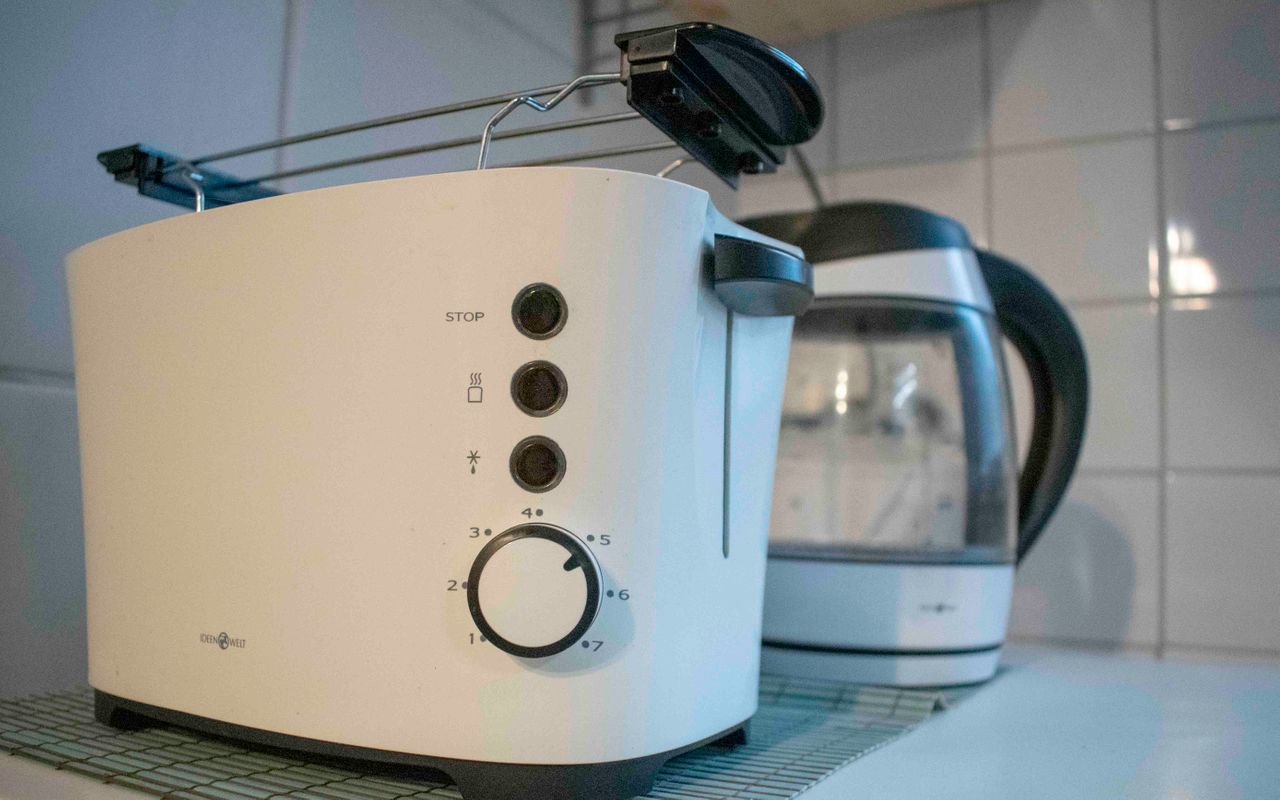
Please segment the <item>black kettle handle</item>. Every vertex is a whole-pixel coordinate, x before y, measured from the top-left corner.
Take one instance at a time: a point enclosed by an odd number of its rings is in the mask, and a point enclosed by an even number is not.
[[[1019,508],[1016,556],[1019,563],[1034,544],[1066,492],[1083,445],[1088,407],[1088,371],[1084,344],[1067,311],[1048,288],[1024,268],[996,254],[978,250],[978,262],[990,292],[1001,332],[1014,346],[1026,365],[1032,388],[1034,411],[1029,453],[1019,479]]]

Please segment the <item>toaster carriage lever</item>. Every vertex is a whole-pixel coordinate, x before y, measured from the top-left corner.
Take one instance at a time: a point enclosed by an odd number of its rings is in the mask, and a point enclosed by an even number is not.
[[[736,189],[741,173],[773,172],[784,160],[786,148],[810,140],[821,124],[824,111],[818,88],[804,68],[781,51],[754,37],[710,23],[691,22],[617,35],[615,42],[623,52],[621,77],[627,88],[627,102],[725,182]]]
[[[785,250],[752,240],[725,235],[716,235],[714,251],[713,286],[718,297],[731,311],[750,316],[798,316],[808,308],[814,297],[812,266],[805,260]]]

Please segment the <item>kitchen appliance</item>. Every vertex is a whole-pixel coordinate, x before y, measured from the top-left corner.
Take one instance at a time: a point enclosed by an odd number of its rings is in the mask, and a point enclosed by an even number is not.
[[[689,24],[619,36],[622,70],[557,86],[416,112],[187,161],[138,145],[99,157],[120,182],[200,211],[125,231],[84,246],[69,256],[85,511],[90,674],[98,719],[124,728],[157,720],[273,746],[443,770],[468,798],[622,798],[645,793],[665,760],[708,741],[741,741],[757,703],[760,622],[771,482],[792,319],[812,298],[811,270],[798,249],[740,227],[719,214],[704,191],[660,176],[573,167],[482,169],[498,140],[643,115],[672,138],[647,149],[681,148],[733,185],[741,172],[773,169],[787,145],[810,138],[823,116],[817,89],[802,67],[764,43],[716,26]],[[485,105],[499,107],[479,137],[440,145],[480,144],[479,169],[285,194],[209,169],[209,161],[338,133]],[[623,83],[637,112],[498,133],[497,124],[523,104],[546,111],[579,87]]]
[[[992,677],[1005,636],[1015,563],[1028,553],[1066,490],[1084,439],[1088,386],[1085,350],[1069,315],[1046,287],[1019,265],[973,247],[962,225],[950,219],[906,205],[867,202],[821,207],[817,211],[757,218],[745,225],[803,247],[815,266],[816,302],[796,323],[784,405],[774,497],[766,589],[763,665],[769,672],[908,686],[972,683]],[[1029,372],[1035,410],[1026,464],[1019,473],[1001,333],[1015,346]]]

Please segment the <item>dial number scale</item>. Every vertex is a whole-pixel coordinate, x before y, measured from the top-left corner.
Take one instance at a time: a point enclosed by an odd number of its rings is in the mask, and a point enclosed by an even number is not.
[[[466,587],[468,608],[478,629],[496,648],[523,658],[544,658],[573,647],[592,624],[599,609],[601,594],[601,573],[590,551],[577,537],[567,531],[544,523],[528,523],[509,529],[488,542],[472,564]]]

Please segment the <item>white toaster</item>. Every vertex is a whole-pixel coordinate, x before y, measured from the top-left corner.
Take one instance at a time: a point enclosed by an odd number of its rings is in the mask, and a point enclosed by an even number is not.
[[[728,222],[700,189],[662,178],[611,170],[553,167],[438,174],[290,194],[164,220],[94,241],[69,256],[84,492],[90,676],[100,719],[123,727],[154,719],[277,746],[441,769],[471,798],[627,797],[646,792],[664,760],[700,744],[741,734],[756,707],[763,578],[780,407],[794,312],[811,296],[811,275],[798,250]]]

